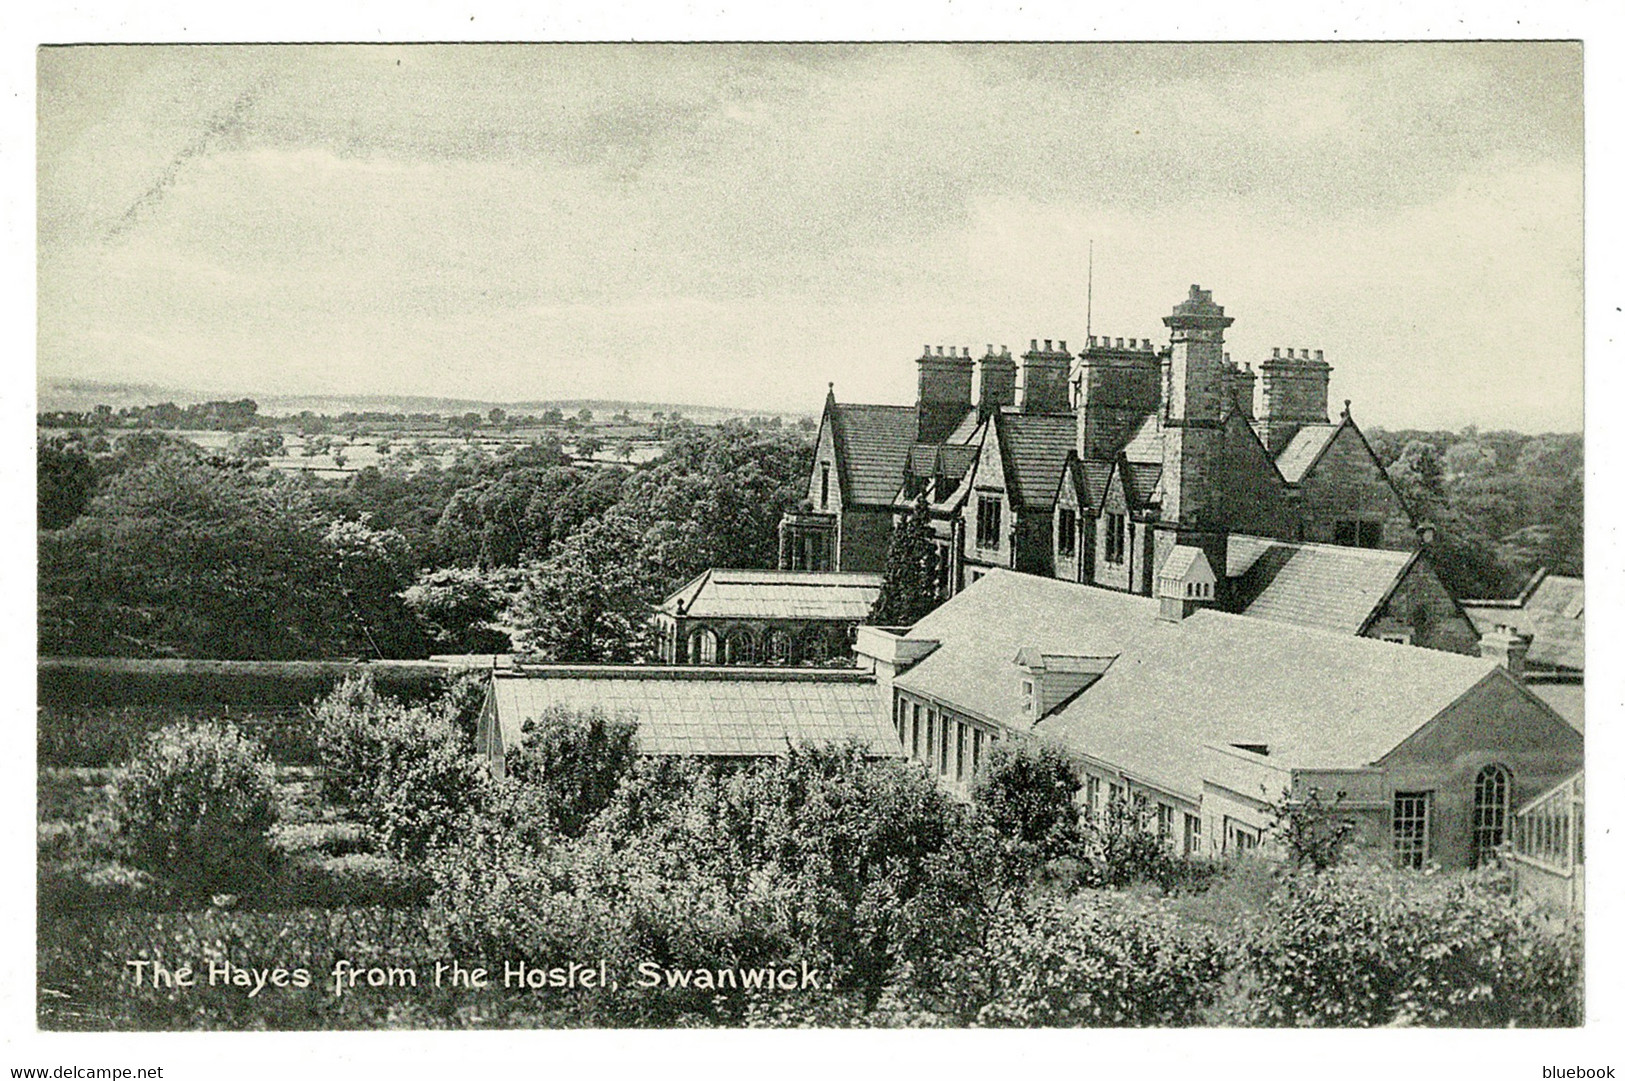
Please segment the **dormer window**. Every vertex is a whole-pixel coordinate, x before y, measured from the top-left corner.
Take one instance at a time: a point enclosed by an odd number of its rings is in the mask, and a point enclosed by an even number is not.
[[[1024,713],[1031,714],[1034,712],[1035,700],[1035,686],[1032,680],[1022,680],[1023,707]]]
[[[820,510],[827,510],[829,504],[830,484],[830,466],[826,463],[821,466],[821,483]]]

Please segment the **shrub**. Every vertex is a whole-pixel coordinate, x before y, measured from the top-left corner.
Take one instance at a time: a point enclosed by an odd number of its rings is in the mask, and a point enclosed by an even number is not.
[[[597,708],[579,713],[555,706],[548,708],[540,719],[525,722],[523,744],[507,758],[507,771],[518,783],[536,786],[544,813],[557,831],[572,837],[581,835],[593,818],[608,806],[622,778],[627,774],[636,758],[636,721],[625,717],[610,718]]]
[[[1201,891],[1222,869],[1222,865],[1208,860],[1178,857],[1173,851],[1172,839],[1158,834],[1149,809],[1135,809],[1125,800],[1112,803],[1085,830],[1084,857],[1080,871],[1080,881],[1085,885],[1095,887],[1120,887],[1149,882],[1167,893]]]
[[[1081,841],[1076,800],[1080,782],[1066,754],[1051,743],[1031,737],[996,740],[973,787],[972,799],[987,823],[1006,840],[1017,863],[1031,867],[1053,859],[1076,855]]]
[[[1150,908],[1134,910],[1108,899],[1086,896],[1069,905],[1052,899],[996,914],[987,929],[985,944],[960,955],[950,967],[940,992],[959,1023],[998,1026],[1159,1026],[1200,1024],[1204,1011],[1218,993],[1226,965],[1225,951],[1212,937],[1182,932],[1169,914]]]
[[[192,888],[211,889],[264,881],[271,857],[269,832],[277,817],[275,775],[259,744],[240,735],[235,728],[208,724],[170,726],[150,736],[113,788],[122,835],[136,864]]]
[[[324,791],[335,801],[347,804],[374,833],[383,851],[403,859],[416,859],[457,831],[467,813],[482,804],[487,776],[481,764],[473,757],[442,707],[408,706],[378,694],[369,675],[347,679],[315,707]]]
[[[1354,866],[1292,877],[1278,896],[1267,921],[1245,945],[1245,998],[1236,1009],[1240,1019],[1260,1024],[1364,1026],[1400,1024],[1447,1026],[1569,1026],[1581,1024],[1581,940],[1577,929],[1553,935],[1528,903],[1487,873],[1443,879],[1384,868]]]

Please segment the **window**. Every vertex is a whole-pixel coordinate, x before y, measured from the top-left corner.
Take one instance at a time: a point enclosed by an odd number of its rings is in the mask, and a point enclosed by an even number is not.
[[[986,738],[981,728],[973,728],[971,735],[971,771],[973,775],[979,770],[982,760],[984,744]]]
[[[1100,784],[1100,778],[1093,775],[1086,775],[1085,782],[1085,814],[1091,820],[1095,820],[1099,814]]]
[[[955,779],[959,781],[965,780],[967,772],[967,744],[969,740],[969,726],[962,723],[956,723],[955,769]]]
[[[921,706],[917,703],[912,703],[911,708],[912,719],[910,745],[910,753],[912,758],[919,760],[921,756]]]
[[[1334,538],[1336,544],[1351,547],[1374,548],[1380,547],[1382,531],[1381,522],[1358,520],[1337,520],[1334,524]]]
[[[1411,631],[1394,631],[1379,634],[1380,640],[1393,643],[1408,645],[1412,643]]]
[[[1060,508],[1057,517],[1057,527],[1056,548],[1058,555],[1069,558],[1075,555],[1077,532],[1077,514],[1072,508]]]
[[[1511,775],[1504,766],[1492,764],[1484,767],[1476,777],[1474,793],[1472,867],[1477,867],[1488,861],[1506,838],[1511,788]]]
[[[1034,713],[1034,702],[1035,698],[1034,689],[1034,683],[1030,680],[1022,680],[1023,711],[1029,714]]]
[[[1429,845],[1429,814],[1430,792],[1396,792],[1394,797],[1393,824],[1394,849],[1396,864],[1403,868],[1421,869],[1427,861]]]
[[[904,746],[906,739],[907,717],[907,704],[900,697],[897,702],[895,725],[900,746]]]
[[[1195,856],[1200,853],[1201,821],[1198,815],[1187,813],[1184,816],[1184,855],[1189,856]]]
[[[938,773],[945,777],[949,775],[950,722],[946,716],[939,716],[938,730]]]
[[[826,463],[821,466],[821,485],[820,508],[822,510],[827,509],[829,504],[830,478],[830,466]]]
[[[924,750],[924,756],[923,760],[928,767],[932,766],[936,755],[936,747],[938,735],[935,711],[928,708],[926,712]]]
[[[977,548],[992,549],[1000,547],[1002,507],[1002,502],[998,496],[979,496],[977,504],[977,521],[976,542]]]
[[[1159,838],[1166,839],[1171,838],[1173,833],[1174,809],[1171,805],[1159,802],[1157,806],[1157,833]]]
[[[1108,563],[1123,563],[1127,537],[1126,519],[1123,514],[1106,514],[1105,559]]]

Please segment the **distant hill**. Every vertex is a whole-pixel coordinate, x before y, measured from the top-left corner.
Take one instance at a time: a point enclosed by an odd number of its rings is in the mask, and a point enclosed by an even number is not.
[[[792,422],[810,414],[689,404],[596,399],[572,399],[509,401],[396,395],[284,395],[247,393],[239,391],[197,391],[147,384],[127,384],[48,378],[39,380],[37,412],[88,411],[103,403],[115,409],[151,405],[167,401],[183,406],[199,402],[253,398],[263,416],[290,416],[305,411],[328,415],[355,412],[462,414],[470,411],[486,414],[493,408],[500,408],[511,414],[537,414],[554,407],[569,415],[586,407],[597,417],[607,417],[624,410],[641,419],[653,412],[678,413],[696,422],[715,423],[733,417],[778,416]]]

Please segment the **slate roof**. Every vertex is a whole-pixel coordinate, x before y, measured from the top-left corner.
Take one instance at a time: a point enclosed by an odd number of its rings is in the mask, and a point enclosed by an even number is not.
[[[1502,624],[1531,639],[1527,662],[1540,666],[1584,671],[1584,580],[1578,577],[1551,575],[1542,570],[1535,575],[1518,598],[1511,601],[1464,601],[1463,605],[1478,632],[1485,633]]]
[[[789,744],[862,740],[877,757],[901,756],[901,749],[883,711],[876,711],[873,677],[848,671],[826,671],[792,676],[781,671],[621,666],[561,666],[528,670],[518,675],[499,673],[493,678],[492,693],[504,748],[522,743],[524,721],[541,717],[553,704],[578,711],[598,708],[612,716],[630,716],[638,720],[638,752],[647,755],[743,756],[764,757],[784,755]]]
[[[1013,490],[1010,494],[1018,506],[1045,508],[1052,504],[1068,454],[1073,452],[1076,444],[1076,414],[1033,414],[1005,411],[997,415],[999,445]]]
[[[1353,635],[1362,631],[1417,556],[1413,552],[1282,541],[1232,533],[1228,543],[1226,572],[1236,607],[1246,616]]]
[[[860,620],[866,617],[880,591],[881,577],[879,573],[772,570],[744,570],[710,568],[665,599],[660,610],[678,616],[678,602],[682,604],[684,616],[699,618],[780,618],[834,620]]]
[[[1532,680],[1526,683],[1527,688],[1548,705],[1578,731],[1584,732],[1585,711],[1584,686],[1578,682],[1537,682]]]
[[[1136,508],[1143,508],[1160,500],[1160,493],[1158,489],[1162,473],[1161,463],[1138,462],[1127,459],[1125,475],[1125,493]]]
[[[1159,621],[1129,642],[1101,679],[1037,728],[1077,751],[1107,761],[1148,783],[1195,799],[1201,795],[1205,744],[1255,744],[1269,747],[1268,762],[1281,767],[1355,768],[1376,762],[1477,684],[1499,671],[1491,660],[1301,628],[1202,609],[1179,622]]]
[[[910,452],[915,445],[918,424],[915,407],[836,403],[831,411],[836,447],[842,470],[843,492],[848,503],[889,505],[902,484]]]
[[[1023,649],[1066,656],[1111,657],[1157,621],[1159,604],[1151,598],[1004,570],[992,570],[917,623],[906,637],[911,640],[938,640],[939,647],[894,680],[896,688],[921,694],[988,720],[1013,726],[1024,726],[1023,698],[1013,660]]]
[[[1298,483],[1330,444],[1333,438],[1342,427],[1342,423],[1309,424],[1298,430],[1276,458],[1276,465],[1285,479],[1291,483]]]

